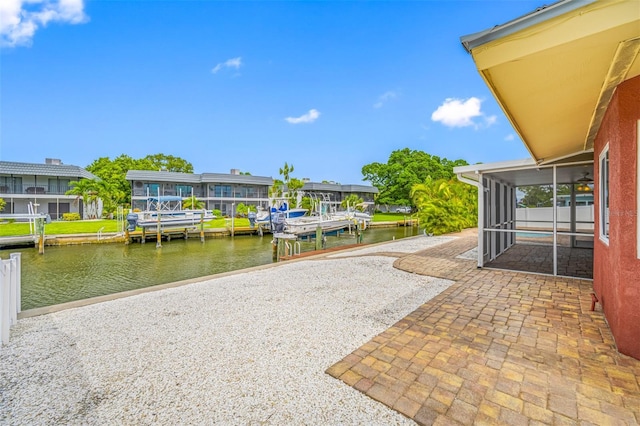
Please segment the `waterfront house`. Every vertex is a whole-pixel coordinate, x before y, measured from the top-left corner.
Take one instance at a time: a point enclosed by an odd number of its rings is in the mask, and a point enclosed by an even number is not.
[[[130,170],[125,177],[131,184],[132,198],[131,202],[132,208],[142,210],[146,208],[147,198],[162,195],[180,196],[186,198],[193,196],[204,202],[207,209],[220,210],[223,216],[233,215],[234,207],[241,203],[255,206],[265,209],[269,207],[269,191],[274,182],[273,178],[240,174],[237,169],[232,169],[229,174],[221,173],[206,173],[198,174],[155,171]],[[356,194],[366,202],[373,202],[373,195],[377,192],[377,188],[363,185],[344,185],[333,183],[316,183],[306,181],[301,191],[307,194],[314,194],[320,198],[325,194],[330,197],[331,201],[341,201],[350,194]]]
[[[269,177],[254,176],[241,174],[235,169],[228,174],[218,173],[205,173],[199,174],[158,171],[129,170],[125,178],[130,182],[132,195],[131,208],[145,210],[148,197],[163,196],[179,196],[184,199],[193,196],[204,203],[207,209],[220,210],[223,215],[232,215],[234,206],[240,203],[267,208],[269,201],[269,189],[273,184],[273,179]]]
[[[36,213],[48,213],[53,220],[60,219],[64,213],[78,213],[83,217],[84,210],[82,200],[78,200],[75,195],[64,195],[70,189],[69,182],[84,179],[95,179],[94,175],[79,166],[65,165],[58,159],[46,159],[44,164],[0,161],[0,198],[5,199],[6,205],[2,213],[9,214],[28,214],[30,202]]]
[[[343,185],[338,183],[328,182],[317,183],[315,182],[305,181],[302,191],[306,194],[314,194],[321,199],[322,195],[327,195],[331,201],[341,202],[350,195],[355,195],[363,200],[364,203],[368,205],[373,205],[374,201],[374,196],[378,193],[378,189],[375,187],[364,185],[347,184]]]
[[[571,214],[569,230],[560,230],[557,211],[559,198],[556,189],[559,184],[572,185],[572,206],[576,205],[575,190],[589,180],[592,188],[594,218],[590,233],[589,266],[595,295],[601,305],[620,352],[640,360],[640,251],[640,227],[637,219],[640,208],[640,4],[637,0],[606,1],[582,0],[564,0],[485,31],[464,37],[460,40],[473,58],[480,74],[532,157],[525,160],[457,167],[455,171],[461,180],[477,186],[479,199],[478,266],[483,267],[517,249],[516,187],[530,185],[552,185],[554,201],[548,229],[552,244],[552,274],[571,275],[563,272],[561,253],[576,249],[576,239],[585,237],[576,228],[575,213]],[[578,258],[570,256],[564,260],[570,264],[578,262]],[[562,248],[563,239],[572,243]]]

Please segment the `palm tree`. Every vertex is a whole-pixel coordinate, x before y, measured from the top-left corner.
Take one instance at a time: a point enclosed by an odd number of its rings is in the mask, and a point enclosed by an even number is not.
[[[97,179],[83,179],[81,180],[68,182],[71,187],[65,194],[68,195],[75,195],[76,197],[75,203],[77,204],[82,199],[84,207],[89,207],[91,204],[95,204],[99,197],[99,184]],[[87,211],[91,210],[95,211],[95,209],[87,208]],[[91,218],[95,218],[95,216]]]
[[[361,211],[363,210],[361,204],[362,202],[363,204],[363,199],[355,194],[351,194],[345,198],[341,203],[341,206],[344,208],[350,207]]]
[[[429,179],[423,184],[417,184],[412,187],[410,195],[414,204],[418,209],[418,215],[426,231],[436,235],[459,231],[465,228],[477,225],[477,205],[476,194],[473,188],[459,181],[442,179],[435,180]]]
[[[182,208],[185,209],[199,210],[204,209],[205,205],[203,201],[199,200],[196,197],[192,196],[188,198],[187,198],[182,201]]]

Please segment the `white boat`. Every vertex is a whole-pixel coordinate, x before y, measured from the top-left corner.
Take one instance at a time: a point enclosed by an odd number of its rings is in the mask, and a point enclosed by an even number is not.
[[[328,196],[323,200],[319,200],[315,201],[317,209],[314,215],[295,218],[284,219],[284,232],[298,236],[298,237],[316,234],[318,227],[321,229],[323,234],[331,233],[357,226],[352,216],[336,214],[335,208],[340,203],[328,201]]]
[[[285,220],[284,231],[287,234],[293,234],[299,237],[310,235],[315,235],[319,226],[324,234],[335,232],[348,228],[353,225],[353,220],[345,218],[336,218],[329,216],[306,216]]]
[[[339,211],[332,214],[332,217],[336,219],[348,219],[355,223],[359,224],[365,228],[369,226],[369,225],[372,220],[372,216],[367,213],[363,212],[353,209],[348,209],[344,211]]]
[[[305,216],[308,212],[308,209],[298,208],[288,208],[288,204],[286,202],[282,202],[278,207],[272,207],[268,210],[261,210],[257,212],[256,217],[256,223],[261,224],[266,224],[270,223],[271,217],[273,215],[276,213],[282,213],[285,219],[294,218]]]
[[[149,197],[147,201],[147,207],[146,211],[128,213],[127,217],[128,227],[129,231],[133,231],[137,226],[146,229],[157,229],[159,225],[161,229],[196,227],[202,223],[212,221],[216,216],[209,210],[181,210],[182,197],[174,196],[161,196],[159,197]]]

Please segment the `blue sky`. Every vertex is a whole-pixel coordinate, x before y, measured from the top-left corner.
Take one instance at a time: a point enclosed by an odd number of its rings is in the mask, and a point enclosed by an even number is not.
[[[462,47],[458,38],[514,19],[544,4],[539,1],[504,1],[340,2],[80,1],[1,0],[0,13],[2,48],[0,55],[0,160],[41,163],[46,158],[60,158],[66,164],[86,166],[99,157],[126,154],[136,158],[155,153],[177,155],[193,163],[195,172],[227,173],[232,167],[254,175],[275,177],[285,161],[296,166],[293,176],[314,181],[331,180],[346,184],[362,183],[361,166],[373,162],[386,162],[391,151],[407,147],[451,159],[463,158],[470,163],[527,158],[527,152],[480,77],[469,54]]]

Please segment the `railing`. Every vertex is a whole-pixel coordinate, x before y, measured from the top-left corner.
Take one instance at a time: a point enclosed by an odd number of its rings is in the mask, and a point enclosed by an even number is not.
[[[0,194],[24,194],[37,196],[38,195],[65,195],[67,191],[71,189],[71,187],[67,185],[58,185],[36,184],[25,184],[23,185],[0,185]]]
[[[285,257],[292,256],[300,255],[301,251],[301,246],[299,241],[295,241],[292,245],[287,241],[285,241],[285,249],[284,253]]]
[[[5,345],[9,343],[10,326],[17,324],[17,315],[21,310],[20,299],[21,301],[21,253],[12,253],[9,260],[0,260],[0,345]]]

